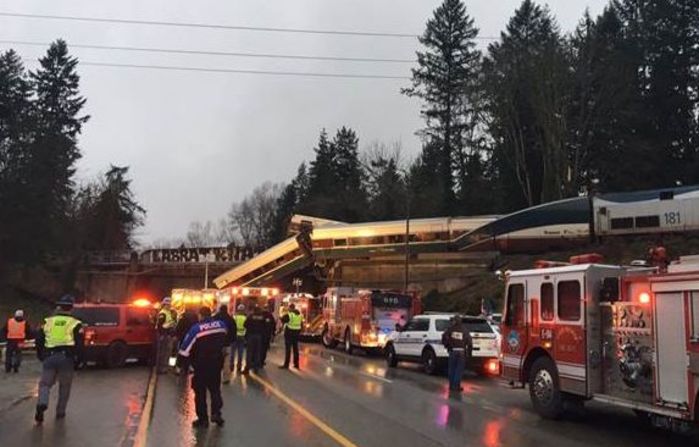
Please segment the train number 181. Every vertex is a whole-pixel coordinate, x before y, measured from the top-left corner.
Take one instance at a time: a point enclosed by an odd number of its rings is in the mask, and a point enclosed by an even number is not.
[[[677,225],[681,224],[681,216],[679,211],[675,211],[677,212],[668,212],[664,214],[665,222],[666,225]]]

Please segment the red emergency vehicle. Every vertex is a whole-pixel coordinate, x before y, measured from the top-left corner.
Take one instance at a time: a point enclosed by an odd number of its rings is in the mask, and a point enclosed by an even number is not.
[[[321,299],[310,294],[304,293],[291,293],[280,296],[279,300],[280,304],[278,315],[278,321],[281,326],[280,318],[288,313],[289,304],[294,304],[296,308],[303,317],[303,325],[300,335],[306,339],[312,339],[320,337],[323,326],[323,318],[321,304]]]
[[[533,406],[543,417],[558,418],[570,404],[579,405],[591,399],[634,410],[638,414],[649,418],[656,425],[683,431],[694,430],[699,419],[698,393],[699,389],[699,257],[686,257],[671,265],[666,273],[654,267],[644,269],[588,263],[549,267],[542,262],[537,269],[507,272],[505,312],[503,320],[502,365],[503,376],[513,384],[523,386],[528,385]],[[584,256],[576,261],[589,262]]]
[[[390,333],[395,330],[396,324],[404,324],[414,315],[419,314],[422,310],[420,298],[415,294],[406,294],[398,292],[379,290],[356,289],[346,287],[328,288],[321,300],[323,311],[323,320],[322,341],[325,347],[332,348],[341,342],[345,351],[351,353],[355,347],[369,351],[383,348]]]

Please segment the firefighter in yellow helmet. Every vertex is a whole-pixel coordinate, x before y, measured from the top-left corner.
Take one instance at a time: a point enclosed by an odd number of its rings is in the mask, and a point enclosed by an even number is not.
[[[83,345],[82,322],[71,315],[74,299],[70,296],[66,295],[57,302],[57,308],[54,315],[46,319],[36,338],[37,354],[42,363],[42,373],[39,385],[39,394],[35,417],[36,424],[41,424],[44,419],[44,413],[48,407],[50,390],[57,380],[59,384],[59,393],[56,411],[56,419],[65,418],[67,404],[69,400],[75,365],[80,363]]]
[[[285,326],[284,336],[285,344],[285,359],[284,363],[280,368],[285,369],[289,368],[291,353],[293,349],[293,360],[294,368],[299,369],[299,348],[298,344],[303,323],[303,317],[296,308],[295,304],[289,304],[289,312],[280,319]]]

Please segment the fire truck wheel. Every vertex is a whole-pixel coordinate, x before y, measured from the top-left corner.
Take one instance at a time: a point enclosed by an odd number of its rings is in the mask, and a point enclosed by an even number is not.
[[[386,359],[388,367],[392,368],[397,367],[398,363],[398,362],[394,346],[390,343],[386,348]]]
[[[439,367],[438,360],[434,351],[430,348],[428,348],[423,351],[422,358],[422,362],[425,373],[431,375],[436,375],[439,371]]]
[[[321,339],[323,346],[329,349],[331,349],[335,347],[337,343],[337,342],[332,335],[327,327],[325,327],[321,335]]]
[[[541,357],[534,362],[530,371],[529,384],[530,396],[535,410],[543,417],[549,419],[557,419],[562,415],[564,407],[564,399],[560,390],[558,373],[555,365],[549,357]]]
[[[105,362],[108,368],[118,368],[124,366],[127,356],[128,352],[128,348],[126,344],[120,341],[117,341],[110,344],[107,350]]]
[[[345,330],[343,345],[344,350],[347,354],[352,355],[353,351],[353,347],[351,341],[351,337],[349,328]]]

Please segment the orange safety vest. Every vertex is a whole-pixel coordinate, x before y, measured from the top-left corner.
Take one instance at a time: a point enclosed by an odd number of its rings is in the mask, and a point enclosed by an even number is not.
[[[7,340],[24,340],[26,337],[26,320],[18,321],[13,318],[9,318],[7,325]]]

